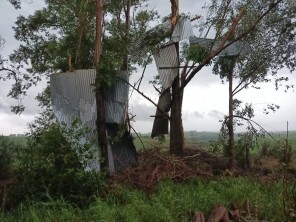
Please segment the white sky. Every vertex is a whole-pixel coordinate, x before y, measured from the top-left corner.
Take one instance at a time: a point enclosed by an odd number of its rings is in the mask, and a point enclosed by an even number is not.
[[[223,85],[218,77],[213,75],[210,68],[205,68],[193,79],[185,89],[183,107],[183,122],[185,130],[208,131],[219,131],[221,123],[219,121],[227,113],[228,101],[228,90],[227,85]],[[250,89],[240,93],[237,98],[254,105],[255,113],[255,120],[269,131],[277,131],[286,129],[286,122],[289,121],[289,126],[290,130],[296,130],[296,116],[295,112],[296,108],[295,92],[291,90],[284,94],[284,89],[275,90],[274,84],[265,84],[261,86],[261,90]],[[30,90],[28,96],[24,98],[24,103],[26,107],[26,111],[19,116],[10,112],[10,106],[16,102],[6,96],[10,87],[9,81],[4,82],[0,82],[0,134],[7,135],[14,133],[24,133],[27,129],[27,123],[33,120],[34,116],[40,111],[34,98],[46,85],[43,83],[37,87]],[[12,29],[17,16],[20,14],[25,15],[32,14],[36,9],[40,9],[43,5],[43,1],[38,0],[27,0],[23,1],[22,9],[17,11],[5,0],[0,0],[0,13],[2,18],[0,21],[0,34],[6,41],[2,54],[5,56],[9,55],[18,45],[17,41],[13,38],[14,33]],[[148,116],[155,114],[155,108],[134,91],[130,105],[130,111],[136,116],[133,124],[135,129],[140,132],[150,132],[152,127],[152,118]],[[148,84],[149,80],[156,74],[156,69],[153,63],[147,69],[143,84],[141,90],[143,91],[157,103],[158,97],[152,85]],[[180,12],[189,12],[193,15],[204,15],[204,11],[200,10],[206,0],[195,1],[195,3],[191,0],[180,1]],[[151,6],[158,10],[162,16],[170,14],[170,7],[169,0],[151,0]],[[280,109],[275,114],[264,115],[262,111],[264,106],[269,103],[274,103],[280,105]],[[296,85],[296,72],[289,76],[291,84]],[[141,70],[131,78],[131,84],[141,76]]]

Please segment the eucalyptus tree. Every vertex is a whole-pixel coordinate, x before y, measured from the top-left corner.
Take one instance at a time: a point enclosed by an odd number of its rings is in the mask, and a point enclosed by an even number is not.
[[[212,64],[214,58],[228,55],[231,46],[238,47],[236,51],[242,49],[240,41],[244,42],[248,39],[252,39],[258,33],[260,33],[260,29],[264,29],[272,38],[268,52],[273,54],[271,65],[275,71],[282,66],[279,64],[285,64],[290,67],[292,66],[294,61],[291,57],[287,59],[283,53],[285,49],[292,51],[289,47],[283,48],[285,37],[284,36],[277,41],[277,36],[281,36],[282,28],[285,27],[285,35],[292,39],[289,43],[293,44],[294,33],[293,25],[296,20],[289,20],[290,16],[294,16],[295,3],[289,0],[265,1],[246,0],[234,1],[230,0],[224,1],[213,0],[208,8],[208,15],[206,20],[202,22],[200,28],[202,38],[190,42],[198,44],[192,44],[186,49],[184,54],[185,64],[179,81],[180,86],[179,93],[181,99],[183,95],[183,90],[201,69],[208,65]],[[170,138],[177,140],[182,139],[181,134],[184,130],[180,126],[176,129],[171,129],[179,132],[178,137]],[[179,143],[178,147],[174,147],[175,153],[182,153],[184,143]],[[248,72],[248,75],[254,74],[251,79],[260,79],[260,71],[253,73]],[[177,121],[182,122],[180,111],[176,116]],[[267,58],[265,62],[272,58],[267,54],[260,54]],[[271,45],[283,43],[277,46],[275,51]],[[259,36],[266,34],[261,32],[256,39],[259,40]],[[208,35],[212,35],[212,39],[206,39]],[[249,66],[256,67],[254,64],[246,63]],[[244,86],[245,80],[237,90]],[[289,31],[292,36],[288,36]],[[263,43],[268,45],[268,41]],[[181,110],[182,103],[179,106]],[[262,65],[261,69],[265,68]],[[245,84],[247,87],[249,84]]]
[[[99,94],[118,80],[118,72],[122,70],[126,70],[130,72],[135,69],[128,59],[128,52],[127,48],[131,38],[135,38],[147,29],[150,21],[156,17],[157,13],[148,9],[146,0],[105,1],[103,6],[95,3],[102,3],[102,1],[90,0],[66,0],[62,1],[56,0],[45,0],[45,7],[36,11],[31,16],[19,16],[13,28],[15,32],[15,37],[20,43],[19,48],[10,55],[10,59],[13,69],[8,75],[14,75],[18,83],[17,87],[13,87],[11,96],[18,98],[21,95],[26,94],[26,90],[33,85],[37,85],[43,76],[48,77],[50,73],[70,71],[77,69],[85,69],[96,68],[97,72],[96,85],[97,99],[100,98]],[[100,130],[99,126],[104,127],[104,119],[99,119],[98,130]],[[20,106],[14,110],[17,112],[23,111],[24,107]],[[98,10],[102,13],[96,19],[96,13]],[[96,30],[101,32],[101,37],[97,35]],[[11,1],[17,6],[19,1]],[[95,48],[96,42],[99,42],[99,47]],[[98,115],[103,114],[98,110]]]
[[[289,1],[279,4],[278,9],[267,15],[256,27],[253,33],[246,36],[239,41],[247,48],[248,53],[242,55],[220,57],[214,61],[214,65],[213,69],[214,73],[219,75],[223,82],[227,81],[229,86],[229,103],[228,115],[225,119],[223,125],[226,126],[226,132],[228,136],[228,141],[226,147],[226,154],[229,158],[229,166],[233,166],[234,160],[235,146],[234,135],[235,125],[242,125],[242,120],[248,122],[248,128],[255,132],[257,130],[253,127],[254,121],[251,120],[254,116],[254,111],[251,104],[246,104],[244,108],[240,107],[242,101],[235,98],[241,91],[250,87],[258,88],[256,85],[257,83],[268,82],[273,78],[277,89],[281,81],[288,80],[288,75],[277,74],[279,70],[285,67],[291,72],[295,70],[296,64],[295,56],[296,52],[295,35],[296,37],[296,3]],[[256,2],[246,4],[245,8],[260,8],[261,4]],[[237,31],[244,28],[246,24],[242,22],[232,36],[237,36]],[[274,111],[280,107],[274,104],[269,104],[267,108]],[[250,14],[247,21],[253,19],[254,15]],[[232,21],[229,21],[229,27]],[[235,86],[235,81],[238,84]],[[285,85],[289,88],[291,86]]]

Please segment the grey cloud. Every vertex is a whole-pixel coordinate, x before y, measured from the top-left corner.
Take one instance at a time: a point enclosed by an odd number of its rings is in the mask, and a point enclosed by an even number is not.
[[[183,120],[186,121],[187,121],[193,118],[196,119],[200,119],[204,118],[204,115],[201,113],[197,111],[185,111],[183,114]]]
[[[224,113],[220,111],[216,110],[213,110],[209,111],[208,115],[213,118],[219,119],[217,120],[223,119],[224,115]]]
[[[197,111],[195,111],[191,114],[195,117],[198,118],[202,118],[205,116]]]
[[[132,105],[132,109],[130,109],[130,112],[134,115],[136,115],[135,118],[136,121],[152,121],[153,119],[153,118],[149,116],[154,115],[155,115],[156,108],[154,106],[145,104],[146,103],[139,103],[138,99],[137,101],[133,102]]]

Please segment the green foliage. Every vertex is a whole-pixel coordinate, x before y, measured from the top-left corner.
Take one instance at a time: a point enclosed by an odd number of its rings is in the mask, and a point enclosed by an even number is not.
[[[276,158],[282,163],[288,166],[289,166],[290,163],[292,159],[292,146],[291,142],[281,138],[281,139],[272,140],[272,142],[267,140],[262,141],[260,149],[258,154],[257,157],[259,162],[260,160],[260,158],[266,156],[271,156]]]
[[[269,184],[263,184],[243,178],[229,179],[224,178],[220,180],[206,180],[194,179],[188,182],[180,184],[175,183],[169,180],[161,182],[154,193],[148,196],[141,192],[136,190],[127,188],[120,185],[114,185],[110,187],[109,192],[105,194],[105,197],[96,199],[88,208],[82,209],[75,208],[62,200],[50,200],[46,202],[29,202],[28,204],[20,206],[15,212],[4,214],[0,214],[1,221],[95,221],[191,221],[191,212],[201,211],[208,215],[218,203],[229,207],[232,202],[236,203],[242,212],[244,202],[249,201],[251,210],[250,214],[254,217],[255,212],[251,209],[257,207],[258,220],[262,219],[270,221],[280,221],[283,215],[281,203],[281,182],[276,182]]]
[[[234,56],[221,56],[217,58],[215,63],[214,64],[213,68],[213,72],[215,75],[219,75],[221,79],[225,78],[228,79],[230,71],[231,72],[232,72],[235,66],[236,61],[236,57]]]
[[[68,0],[62,1],[53,0],[49,1],[45,1],[45,7],[36,11],[31,15],[18,17],[14,27],[15,37],[20,43],[19,47],[14,53],[10,55],[10,64],[6,68],[6,72],[1,76],[15,81],[8,95],[20,101],[26,95],[26,91],[32,86],[37,85],[40,80],[42,75],[48,75],[49,73],[62,72],[75,69],[89,69],[94,68],[98,65],[94,62],[95,54],[95,1],[81,0],[74,1]],[[146,4],[146,0],[131,0],[130,15],[127,15],[127,2],[117,1],[113,1],[104,4],[104,27],[102,41],[103,46],[100,64],[98,68],[98,78],[99,82],[98,87],[104,87],[113,84],[117,79],[117,70],[126,70],[131,71],[135,69],[127,59],[128,55],[127,49],[132,39],[138,38],[141,34],[147,30],[150,21],[159,17],[155,10],[150,10]],[[26,108],[21,103],[11,109],[13,112],[20,113]],[[20,1],[16,0],[10,0],[15,6],[19,6]]]
[[[188,47],[185,47],[184,50],[184,56],[187,61],[192,61],[196,63],[200,63],[207,57],[209,53],[207,49],[197,44],[193,44]]]
[[[70,202],[82,206],[87,205],[90,201],[103,187],[102,176],[99,172],[85,172],[86,165],[85,161],[89,156],[84,155],[91,155],[89,143],[80,144],[78,140],[85,133],[79,129],[74,129],[78,124],[74,122],[73,126],[68,132],[57,124],[53,123],[36,134],[30,134],[27,147],[20,150],[17,167],[15,174],[17,179],[17,183],[10,192],[9,199],[13,204],[17,204],[27,199],[42,200],[48,200],[48,195],[55,199],[61,197]]]
[[[239,134],[239,138],[237,142],[236,149],[236,158],[240,166],[247,169],[251,167],[251,150],[254,149],[254,148],[256,144],[256,140],[254,139],[254,135],[251,131],[247,131],[249,132]]]
[[[19,0],[8,0],[15,8],[16,9],[20,9],[21,7],[21,1]]]
[[[13,162],[14,164],[13,160],[15,156],[16,151],[18,148],[18,146],[7,137],[5,136],[0,136],[0,181],[2,180],[9,179],[12,177],[11,172],[12,174]]]
[[[119,71],[122,64],[120,58],[116,56],[116,54],[107,52],[103,55],[100,60],[100,64],[97,69],[96,83],[96,87],[99,88],[103,89],[114,84],[117,80],[118,82],[119,75]]]

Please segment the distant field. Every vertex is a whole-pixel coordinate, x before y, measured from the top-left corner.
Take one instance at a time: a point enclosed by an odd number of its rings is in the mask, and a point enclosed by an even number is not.
[[[184,132],[185,142],[188,145],[193,145],[198,146],[204,148],[208,148],[210,142],[218,139],[219,132],[205,132],[189,131]],[[165,140],[160,140],[157,138],[152,139],[150,136],[150,133],[143,134],[139,133],[139,139],[134,133],[134,143],[138,151],[142,149],[144,144],[144,148],[163,147],[169,147],[169,136],[167,135],[165,136]],[[274,143],[275,140],[280,141],[284,141],[287,136],[287,132],[274,132],[270,134],[275,138],[273,139],[268,136],[260,140],[260,145],[264,142]],[[18,145],[26,145],[26,135],[11,135],[6,137]],[[296,131],[290,131],[288,135],[288,141],[292,146],[293,150],[296,150]]]
[[[214,141],[218,139],[219,133],[220,132],[204,132],[190,131],[186,131],[185,133],[184,131],[185,143],[188,145],[195,145],[204,148],[208,148],[210,143],[210,141]],[[161,143],[157,138],[152,139],[149,134],[139,134],[140,138],[137,138],[135,134],[134,136],[135,140],[134,141],[137,150],[139,150],[143,148],[141,141],[143,142],[145,148],[149,148],[153,147],[160,146],[168,147],[169,143],[169,137],[167,134],[165,138],[166,138],[165,142]],[[270,134],[272,135],[274,139],[268,136],[260,140],[260,143],[266,142],[273,143],[276,141],[283,141],[287,138],[287,133],[285,132],[274,132]],[[296,131],[290,131],[288,136],[288,140],[289,142],[292,146],[293,150],[296,150]]]
[[[210,140],[217,140],[218,138],[219,133],[217,132],[202,132],[190,131],[186,131],[185,133],[184,131],[185,143],[187,144],[198,145],[196,146],[204,147],[208,146]],[[151,138],[149,133],[145,133],[147,134],[139,134],[140,139],[135,135],[133,135],[135,139],[134,140],[135,145],[137,149],[138,150],[142,149],[144,144],[145,149],[146,148],[157,147],[168,147],[169,145],[169,135],[165,135],[165,141],[160,140],[156,138]]]
[[[9,135],[11,136],[6,136],[8,139],[18,145],[23,145],[25,146],[27,142],[27,136],[23,135]]]

